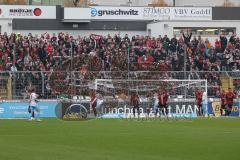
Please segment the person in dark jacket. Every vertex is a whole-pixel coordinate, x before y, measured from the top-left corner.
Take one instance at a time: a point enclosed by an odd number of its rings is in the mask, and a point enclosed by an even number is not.
[[[182,34],[184,39],[185,44],[189,45],[191,40],[192,34],[192,32],[188,29],[187,32],[186,36],[182,30]],[[190,31],[190,33],[188,32]]]
[[[225,50],[227,45],[227,39],[225,35],[220,35],[221,48],[222,54]]]
[[[232,35],[229,40],[230,43],[235,45],[236,43],[236,34],[235,33],[233,34]]]

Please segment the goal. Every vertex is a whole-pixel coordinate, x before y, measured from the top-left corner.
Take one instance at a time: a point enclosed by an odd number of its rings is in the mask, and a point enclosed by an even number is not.
[[[207,80],[185,80],[171,79],[153,80],[119,79],[96,79],[94,83],[94,88],[103,100],[104,104],[102,108],[103,116],[114,117],[120,117],[124,118],[132,116],[132,107],[130,103],[130,98],[132,93],[137,93],[140,98],[140,107],[141,117],[145,117],[148,111],[149,115],[154,117],[153,100],[152,102],[153,97],[158,91],[159,89],[163,89],[167,91],[169,95],[168,108],[169,112],[169,116],[174,117],[197,117],[197,113],[198,109],[196,101],[195,91],[200,90],[207,95]],[[207,105],[205,105],[203,109],[205,114],[207,114]]]

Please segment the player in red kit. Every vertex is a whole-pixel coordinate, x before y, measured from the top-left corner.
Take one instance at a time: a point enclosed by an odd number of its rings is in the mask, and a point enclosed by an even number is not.
[[[196,94],[196,100],[198,108],[198,116],[202,116],[203,115],[202,102],[203,91],[199,90],[197,90],[195,94]]]
[[[163,114],[167,116],[168,114],[168,99],[169,95],[167,91],[164,89],[160,89],[158,97],[158,102],[160,110],[162,113]],[[157,115],[157,110],[155,114]]]
[[[226,103],[227,103],[226,107],[226,111],[225,115],[228,116],[230,116],[232,109],[233,105],[233,101],[236,96],[232,91],[231,88],[229,88],[227,93],[226,94]]]
[[[226,105],[227,103],[226,98],[226,94],[224,90],[222,90],[222,92],[220,96],[221,98],[221,107],[220,112],[222,117],[224,115],[223,113],[223,109],[224,110],[226,114]]]
[[[91,106],[93,110],[95,118],[97,116],[97,112],[96,108],[97,104],[97,100],[96,91],[92,91],[90,97],[91,95],[91,103],[90,101],[91,105]]]
[[[139,109],[140,100],[139,95],[137,93],[133,93],[131,96],[131,101],[130,99],[131,104],[133,107],[133,114],[135,119],[135,109],[137,109],[138,117],[139,119],[140,113],[140,107]]]

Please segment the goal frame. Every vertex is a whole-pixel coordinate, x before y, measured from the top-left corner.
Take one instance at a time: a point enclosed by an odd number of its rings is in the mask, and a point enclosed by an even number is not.
[[[142,80],[132,79],[95,79],[94,85],[96,90],[97,88],[98,83],[99,81],[103,81],[107,82],[105,81],[111,82],[115,81],[122,82],[130,81],[141,82],[146,82],[144,81],[153,82],[160,82],[158,81],[165,82],[192,82],[184,85],[186,85],[193,84],[195,84],[200,82],[204,82],[205,84],[205,88],[204,86],[206,94],[208,95],[207,90],[208,86],[207,84],[207,80],[205,79],[199,79],[197,80],[193,79],[195,80],[191,79],[186,79],[182,80],[178,79],[170,79],[156,80],[150,79],[150,80],[148,79],[144,80],[140,79]],[[183,85],[180,87],[184,87],[185,86]]]

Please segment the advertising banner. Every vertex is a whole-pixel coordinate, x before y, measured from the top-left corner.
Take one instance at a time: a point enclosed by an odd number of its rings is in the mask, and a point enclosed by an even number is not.
[[[143,19],[152,20],[195,20],[212,20],[212,8],[210,7],[145,7],[143,10]]]
[[[0,18],[3,19],[56,19],[56,6],[40,6],[22,5],[0,5]]]
[[[30,116],[29,112],[28,114],[28,109],[29,103],[27,102],[4,102],[0,103],[0,118],[29,118]],[[54,102],[40,102],[39,101],[38,106],[40,110],[40,114],[39,116],[43,118],[55,118],[58,111],[57,107],[61,104],[56,101]]]
[[[189,20],[193,21],[202,20],[212,20],[212,8],[210,7],[121,7],[99,6],[93,6],[95,7],[87,8],[64,8],[64,20],[70,19],[73,20],[73,19],[78,20],[136,20],[141,21],[164,20],[179,20],[184,21],[184,20],[188,21]]]
[[[148,20],[169,20],[173,17],[172,15],[173,11],[172,13],[172,8],[170,7],[146,7],[144,8],[143,9],[143,19]]]
[[[210,7],[176,7],[174,8],[173,6],[172,11],[171,18],[169,19],[176,20],[191,20],[195,21],[200,20],[212,20],[212,8]]]
[[[143,11],[142,13],[143,8],[139,7],[106,7],[96,6],[91,8],[91,19],[96,20],[144,20],[143,17]]]
[[[211,107],[213,111],[214,112],[209,113],[212,114],[217,117],[220,117],[221,115],[220,111],[221,107],[221,101],[215,101],[211,103]],[[235,100],[232,108],[232,112],[231,112],[230,116],[239,117],[240,115],[240,102],[239,100]],[[223,109],[223,114],[225,114],[225,112]]]
[[[212,20],[212,8],[210,7],[102,7],[98,6],[100,7],[92,7],[91,10],[91,19],[102,20],[100,19],[117,20],[169,20]]]
[[[98,111],[102,118],[126,118],[133,117],[133,108],[128,102],[120,101],[112,101],[110,102],[104,102],[102,106],[98,110]],[[173,117],[193,117],[191,118],[197,117],[198,108],[197,107],[194,102],[188,102],[170,102],[168,108],[169,115]],[[94,118],[93,113],[93,111],[90,106],[89,103],[85,102],[86,103],[63,103],[62,106],[62,110],[61,112],[62,114],[60,118],[64,118],[64,116],[68,113],[67,110],[68,110],[70,106],[79,104],[85,108],[86,108],[88,114],[88,118]],[[150,117],[154,117],[155,115],[155,111],[149,102],[141,102],[140,107],[140,117],[146,117],[148,108],[150,111]],[[71,114],[77,113],[80,111],[77,109]]]
[[[214,116],[219,117],[221,116],[220,110],[221,108],[221,101],[214,101],[216,102],[212,102],[213,114]]]

